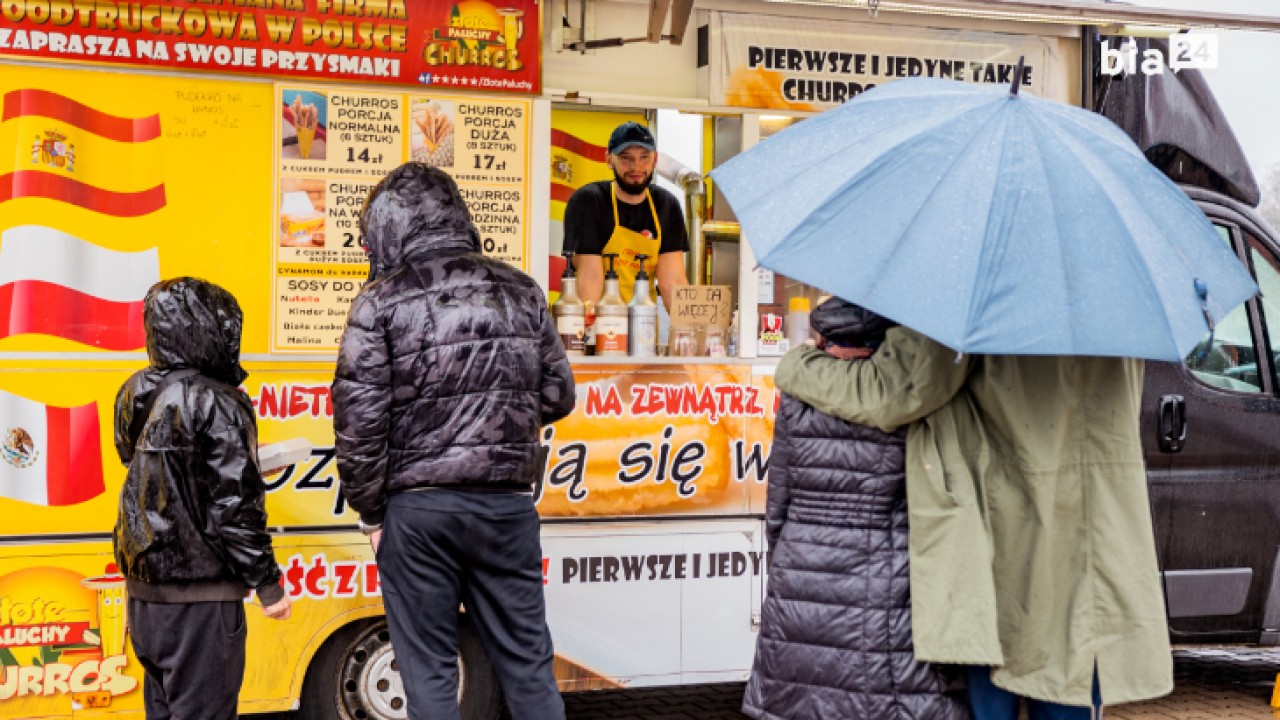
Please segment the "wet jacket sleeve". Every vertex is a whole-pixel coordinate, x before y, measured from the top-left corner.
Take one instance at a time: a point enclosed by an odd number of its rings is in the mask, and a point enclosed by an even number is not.
[[[962,356],[958,361],[956,352],[904,326],[889,330],[884,342],[871,359],[858,361],[841,361],[813,347],[797,348],[788,353],[779,364],[775,378],[778,388],[827,414],[887,431],[891,431],[928,415],[950,401],[963,386],[972,366],[972,356]]]
[[[275,558],[270,537],[266,530],[265,488],[256,459],[257,436],[254,417],[246,408],[234,420],[221,422],[216,418],[207,432],[202,434],[208,441],[207,457],[213,472],[214,482],[210,499],[209,519],[221,542],[231,566],[249,587],[257,592],[261,603],[265,606],[278,602],[284,596],[280,570]]]
[[[389,344],[376,302],[369,295],[361,295],[353,303],[341,342],[332,393],[334,408],[334,427],[341,491],[346,501],[368,525],[381,525],[387,501],[386,483],[388,468],[388,450],[392,388],[392,371]]]
[[[114,443],[121,462],[127,467],[131,461],[134,453],[134,441],[129,435],[129,430],[134,416],[138,409],[134,401],[133,383],[131,379],[122,385],[116,396],[114,408]]]
[[[574,408],[576,400],[576,389],[571,367],[566,355],[554,321],[544,304],[541,313],[541,335],[540,348],[542,368],[541,391],[541,421],[543,425],[554,423],[570,414]]]
[[[766,511],[766,536],[768,543],[767,547],[771,553],[776,546],[786,519],[790,502],[789,475],[789,459],[788,455],[790,442],[789,429],[790,419],[789,406],[795,399],[783,397],[782,408],[775,423],[773,439],[769,458]]]

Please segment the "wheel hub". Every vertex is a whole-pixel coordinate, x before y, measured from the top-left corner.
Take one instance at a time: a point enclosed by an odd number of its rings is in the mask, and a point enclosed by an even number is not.
[[[389,643],[379,648],[362,669],[360,682],[371,711],[379,718],[390,720],[399,720],[407,718],[406,702],[403,682],[397,666],[392,648]]]
[[[364,636],[351,647],[343,661],[339,681],[339,691],[345,716],[357,720],[407,720],[407,697],[386,626],[382,626]],[[462,660],[458,660],[458,698],[460,703],[465,683]]]

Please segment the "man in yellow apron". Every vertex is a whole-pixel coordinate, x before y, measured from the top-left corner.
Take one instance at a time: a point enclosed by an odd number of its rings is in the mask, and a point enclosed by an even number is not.
[[[616,253],[615,267],[624,301],[629,302],[640,265],[637,256],[647,255],[646,272],[657,280],[657,286],[669,311],[674,287],[687,284],[684,272],[684,253],[689,249],[683,212],[677,199],[664,189],[651,186],[657,158],[653,135],[646,127],[632,121],[616,127],[610,138],[607,159],[616,179],[586,184],[575,192],[566,204],[564,250],[575,253],[579,295],[584,301],[597,302],[603,293],[604,267],[603,254]]]

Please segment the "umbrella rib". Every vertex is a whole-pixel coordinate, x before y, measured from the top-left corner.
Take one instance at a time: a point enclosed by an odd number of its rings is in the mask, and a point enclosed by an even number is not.
[[[990,113],[986,120],[975,126],[964,146],[955,156],[953,160],[939,176],[927,195],[903,230],[902,237],[907,236],[920,218],[928,202],[945,182],[956,170],[964,167],[963,161],[973,146],[987,135],[981,130],[991,123],[1003,121],[1003,111],[1007,109],[1004,105],[983,104],[970,111],[986,110]],[[961,351],[966,351],[965,343],[969,335],[974,305],[972,294],[966,314],[967,321],[954,349]],[[885,273],[877,273],[868,290],[869,296],[878,286]],[[900,251],[902,246],[900,241],[883,263],[882,267],[888,264]],[[973,270],[975,283],[971,283],[970,287],[976,287],[976,281],[981,270],[981,261]],[[991,218],[992,203],[988,203],[988,226]],[[965,113],[955,117],[958,119],[969,113]],[[1007,101],[1002,95],[1000,102]]]
[[[1056,222],[1052,227],[1058,239],[1057,245],[1059,261],[1058,265],[1061,273],[1064,291],[1069,301],[1071,284],[1069,274],[1070,267],[1065,244],[1062,240],[1062,234]],[[1056,219],[1059,213],[1060,207],[1056,193],[1052,192],[1047,192],[1052,211],[1052,217]],[[1071,338],[1070,346],[1073,350],[1080,347],[1078,331],[1074,323],[1069,323]],[[1034,123],[1032,130],[1034,132],[1038,129],[1053,129],[1038,116],[1033,115]],[[1052,179],[1047,171],[1044,171],[1044,165],[1042,161],[1039,165],[1046,181],[1044,186],[1048,188],[1052,187]],[[1038,143],[1035,150],[1039,153]],[[1075,154],[1079,156],[1078,150]]]
[[[986,273],[986,281],[979,284],[983,280],[987,243],[994,216],[996,194],[1001,180],[1001,174],[997,173],[997,181],[988,200],[984,237],[979,258],[973,269],[973,277],[969,285],[976,290],[969,295],[969,306],[966,310],[966,321],[963,336],[968,339],[977,320],[976,315],[980,315],[978,309],[983,306],[997,275],[988,269]],[[1007,121],[1005,114],[1013,110],[1016,106],[1006,104],[999,107],[1006,112],[995,115],[1002,123]],[[996,167],[1000,167],[1007,150],[1007,143],[1001,143]],[[1013,96],[1002,100],[1007,103],[1026,101]],[[984,299],[979,303],[979,294]],[[1000,254],[1003,258],[1003,247]]]
[[[878,156],[864,167],[858,175],[864,175],[872,172],[887,159],[893,157],[898,148],[918,141],[922,134],[933,134],[938,128],[958,122],[972,113],[987,109],[990,105],[983,103],[972,107],[954,115],[943,124],[930,126],[903,138],[892,145],[882,149]],[[814,156],[812,160],[800,166],[795,170],[787,168],[785,177],[780,176],[774,179],[780,184],[793,180],[801,174],[823,168],[828,160],[826,156]],[[851,178],[841,183],[832,185],[830,190],[814,204],[814,208],[824,208],[844,193],[848,192],[856,178]],[[895,132],[900,128],[893,126],[886,126],[860,136],[838,149],[847,151],[857,145],[869,142],[878,136]],[[902,98],[887,98],[879,102],[891,102]],[[787,234],[794,232],[796,228],[791,228]],[[776,245],[770,252],[778,250]],[[769,260],[767,255],[761,261]],[[907,229],[913,224],[908,222]],[[824,117],[820,115],[816,119]]]
[[[1132,243],[1120,243],[1125,256],[1134,267],[1144,273],[1148,277],[1154,277],[1152,269],[1145,256],[1136,250],[1136,245]],[[1073,138],[1051,125],[1041,124],[1055,137],[1066,146],[1070,147],[1077,156],[1093,154]],[[1120,212],[1115,195],[1108,193],[1104,196],[1109,211],[1124,224],[1129,225],[1125,220],[1124,213]],[[1091,164],[1082,163],[1083,171],[1090,175],[1101,186],[1105,186],[1104,179]],[[1170,339],[1176,345],[1174,331],[1167,312],[1161,312],[1160,316]],[[1188,259],[1178,246],[1169,243],[1170,248],[1175,252],[1184,265],[1189,268]],[[1161,296],[1158,283],[1152,283],[1151,288],[1160,307],[1166,307]],[[1146,162],[1145,156],[1142,161]]]

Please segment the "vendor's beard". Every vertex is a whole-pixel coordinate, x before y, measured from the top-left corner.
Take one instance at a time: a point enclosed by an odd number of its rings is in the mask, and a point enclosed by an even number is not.
[[[653,179],[653,172],[650,172],[641,183],[630,183],[624,180],[615,168],[614,173],[617,187],[627,194],[634,195],[639,195],[645,192],[650,185]]]

